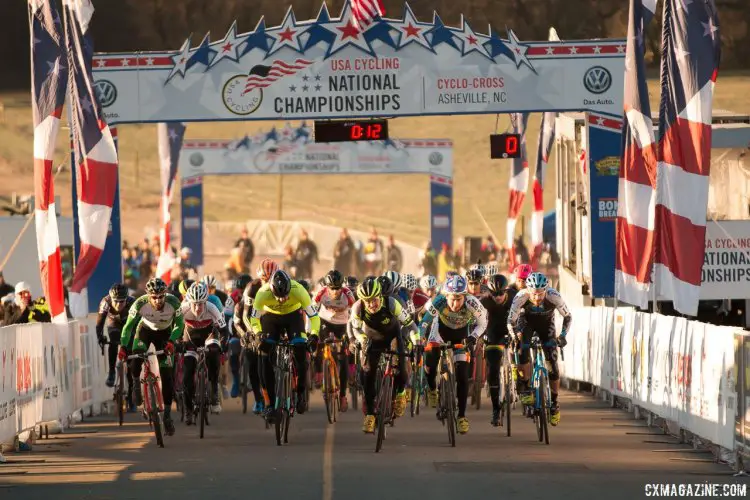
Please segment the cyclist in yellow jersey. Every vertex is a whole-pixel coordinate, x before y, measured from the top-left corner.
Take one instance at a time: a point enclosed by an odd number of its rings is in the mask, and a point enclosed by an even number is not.
[[[310,320],[310,335],[309,342],[312,348],[317,347],[320,321],[309,294],[305,288],[293,279],[284,271],[278,270],[273,275],[268,283],[264,284],[256,294],[251,313],[250,326],[256,335],[263,334],[263,342],[260,347],[260,363],[261,383],[266,409],[263,413],[268,420],[273,420],[275,403],[275,382],[272,352],[274,346],[280,339],[285,331],[294,347],[294,354],[297,376],[297,412],[301,414],[306,411],[307,403],[305,399],[306,387],[307,359],[306,355],[308,338],[305,328],[305,321],[302,310]]]

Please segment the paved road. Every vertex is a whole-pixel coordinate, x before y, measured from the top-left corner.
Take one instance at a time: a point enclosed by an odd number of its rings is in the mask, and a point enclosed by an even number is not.
[[[289,445],[277,448],[272,430],[266,431],[259,417],[241,414],[237,400],[226,401],[224,414],[215,417],[204,441],[198,438],[197,428],[178,424],[176,436],[168,438],[166,449],[158,449],[146,425],[135,415],[128,415],[125,427],[119,428],[110,417],[101,417],[76,425],[72,431],[36,443],[33,452],[7,455],[8,463],[0,466],[0,498],[49,499],[175,498],[182,500],[215,498],[230,499],[261,495],[271,498],[329,499],[486,498],[497,496],[527,500],[558,498],[626,499],[643,498],[645,485],[656,482],[746,484],[745,478],[734,478],[728,467],[714,463],[711,454],[694,453],[671,438],[630,419],[629,415],[584,395],[568,392],[561,395],[562,423],[551,431],[551,446],[537,443],[533,423],[515,414],[512,437],[489,425],[488,409],[470,411],[471,433],[458,437],[457,448],[449,448],[446,433],[431,411],[398,420],[379,455],[374,453],[374,437],[361,434],[361,412],[348,411],[334,427],[327,424],[320,394],[315,392],[310,413],[293,418]]]

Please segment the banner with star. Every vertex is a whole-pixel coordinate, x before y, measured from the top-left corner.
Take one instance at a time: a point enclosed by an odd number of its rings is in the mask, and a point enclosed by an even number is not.
[[[618,116],[622,114],[624,40],[602,40],[521,42],[511,29],[503,39],[490,27],[486,34],[474,30],[464,18],[458,27],[447,27],[436,13],[430,23],[418,20],[407,3],[401,19],[377,18],[365,27],[356,25],[349,0],[338,17],[332,19],[324,3],[315,20],[298,21],[290,8],[280,26],[268,28],[262,18],[251,33],[239,34],[235,22],[222,40],[211,42],[207,34],[195,48],[188,38],[178,51],[96,55],[94,73],[109,123],[181,121],[357,118],[486,113],[587,110]]]

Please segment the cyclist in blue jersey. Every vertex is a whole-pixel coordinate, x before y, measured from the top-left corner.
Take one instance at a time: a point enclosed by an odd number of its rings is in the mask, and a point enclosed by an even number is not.
[[[560,411],[558,399],[559,386],[558,345],[563,348],[567,343],[566,336],[573,317],[559,292],[549,286],[547,278],[541,272],[530,273],[525,283],[526,288],[520,290],[513,301],[508,318],[508,333],[521,342],[521,352],[519,360],[519,370],[518,389],[523,405],[534,405],[534,394],[530,391],[528,383],[531,372],[531,364],[529,344],[534,332],[538,335],[544,347],[545,355],[550,365],[549,375],[552,404],[550,411],[550,425],[558,425],[560,420]],[[559,312],[563,318],[562,329],[559,337],[556,336],[555,311]]]

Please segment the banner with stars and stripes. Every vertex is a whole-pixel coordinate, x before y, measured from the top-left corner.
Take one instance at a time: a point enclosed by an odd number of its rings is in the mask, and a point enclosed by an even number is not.
[[[457,26],[447,26],[436,12],[431,20],[419,19],[406,3],[402,14],[386,19],[378,0],[345,0],[337,18],[330,14],[324,2],[314,20],[299,21],[290,8],[279,26],[269,27],[262,18],[251,32],[242,33],[234,22],[224,37],[213,42],[207,34],[197,44],[189,38],[176,50],[98,55],[94,66],[97,84],[106,90],[105,115],[111,123],[177,121],[311,119],[458,114],[588,110],[615,115],[621,114],[622,80],[613,76],[621,72],[626,48],[623,40],[595,40],[522,42],[511,29],[502,35],[492,28],[472,26],[463,17]]]

